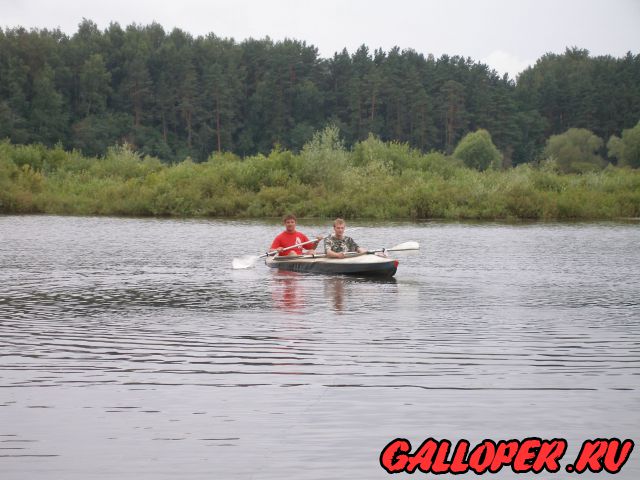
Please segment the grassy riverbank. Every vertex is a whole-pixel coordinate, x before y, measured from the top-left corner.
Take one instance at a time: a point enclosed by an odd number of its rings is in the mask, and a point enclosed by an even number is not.
[[[0,143],[0,213],[40,213],[94,215],[254,217],[278,216],[290,211],[308,217],[329,218],[333,217],[385,219],[609,219],[640,216],[640,171],[613,167],[585,174],[560,174],[549,165],[540,167],[525,165],[510,169],[479,172],[463,167],[459,161],[439,153],[423,154],[404,145],[384,143],[372,138],[358,144],[349,152],[333,139],[319,135],[298,154],[275,150],[268,156],[259,155],[241,159],[231,154],[214,155],[202,164],[187,160],[170,166],[154,158],[142,157],[126,148],[112,148],[104,158],[90,158],[58,148],[48,149],[39,145],[17,146],[6,142]]]

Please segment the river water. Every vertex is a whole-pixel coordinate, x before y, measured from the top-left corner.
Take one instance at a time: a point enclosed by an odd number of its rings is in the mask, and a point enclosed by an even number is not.
[[[362,246],[378,249],[414,239],[422,244],[419,253],[397,255],[401,265],[391,281],[274,272],[261,263],[248,270],[232,270],[233,256],[262,253],[281,228],[277,221],[239,221],[0,216],[0,479],[38,479],[389,479],[378,460],[385,445],[401,436],[417,447],[426,438],[472,441],[564,437],[570,446],[558,474],[518,475],[506,470],[483,478],[553,479],[578,478],[564,471],[584,440],[600,438],[640,439],[640,223],[518,224],[405,223],[359,224],[349,232]],[[640,479],[638,447],[618,474],[585,474],[590,478]],[[301,222],[300,230],[308,234],[329,234],[328,223]],[[392,478],[434,477],[419,473]]]

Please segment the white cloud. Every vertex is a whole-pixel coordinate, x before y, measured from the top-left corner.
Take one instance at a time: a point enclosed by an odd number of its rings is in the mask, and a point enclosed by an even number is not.
[[[486,64],[491,68],[496,70],[501,75],[508,72],[509,78],[514,80],[518,77],[516,76],[531,65],[535,64],[535,60],[523,59],[513,54],[497,49],[479,61]]]

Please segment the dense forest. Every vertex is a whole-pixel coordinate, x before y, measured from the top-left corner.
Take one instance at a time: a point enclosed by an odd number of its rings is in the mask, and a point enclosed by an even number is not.
[[[548,138],[574,128],[588,130],[601,140],[599,154],[606,158],[605,144],[612,135],[619,136],[640,121],[640,55],[591,57],[588,51],[572,47],[561,54],[547,54],[518,76],[517,82],[469,58],[443,55],[440,59],[411,50],[370,51],[365,45],[351,54],[345,50],[327,59],[319,57],[317,48],[297,40],[250,39],[240,42],[211,35],[196,38],[178,29],[166,33],[159,24],[121,26],[114,23],[102,32],[94,22],[85,19],[71,37],[57,30],[0,29],[0,139],[8,139],[13,144],[40,144],[78,150],[88,156],[105,156],[110,146],[127,143],[136,151],[171,163],[189,158],[202,163],[214,152],[232,152],[242,158],[284,149],[296,153],[327,125],[335,125],[348,149],[372,135],[384,142],[396,141],[424,153],[435,151],[451,154],[464,136],[479,129],[488,131],[506,167],[539,160]]]

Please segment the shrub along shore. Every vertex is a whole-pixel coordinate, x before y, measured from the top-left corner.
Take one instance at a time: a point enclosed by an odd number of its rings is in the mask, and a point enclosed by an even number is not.
[[[382,142],[371,136],[347,151],[330,131],[320,132],[299,154],[275,148],[268,156],[256,155],[242,159],[232,154],[214,154],[204,163],[195,163],[188,159],[176,164],[165,164],[153,157],[143,157],[126,146],[111,148],[103,158],[89,158],[76,151],[66,151],[61,147],[47,148],[40,145],[21,146],[0,141],[0,214],[39,213],[82,215],[216,217],[254,218],[278,216],[291,211],[302,217],[330,218],[335,217],[377,219],[497,219],[590,220],[640,217],[640,170],[610,166],[600,171],[575,174],[560,173],[551,162],[535,165],[526,164],[504,170],[490,169],[481,172],[465,167],[459,160],[441,153],[422,153],[404,144]]]

